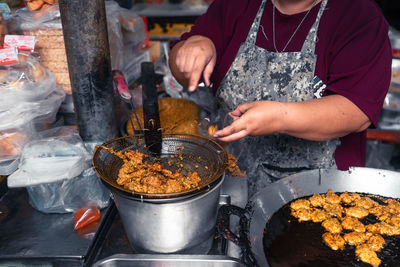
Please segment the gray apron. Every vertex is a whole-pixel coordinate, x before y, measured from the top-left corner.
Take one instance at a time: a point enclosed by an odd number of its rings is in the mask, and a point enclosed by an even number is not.
[[[226,114],[235,109],[238,105],[259,100],[270,100],[284,102],[298,102],[308,100],[313,98],[312,82],[316,63],[315,47],[319,22],[328,0],[322,1],[317,17],[307,36],[300,52],[290,52],[278,53],[268,51],[255,45],[260,22],[266,2],[263,0],[245,42],[241,44],[236,57],[217,91],[217,98],[220,104],[219,117],[226,118]],[[291,174],[305,170],[321,168],[336,168],[335,160],[333,155],[339,143],[338,139],[320,142],[302,139],[282,134],[272,134],[267,136],[253,137],[249,136],[230,144],[227,149],[237,157],[240,168],[246,171],[250,196],[270,183]]]

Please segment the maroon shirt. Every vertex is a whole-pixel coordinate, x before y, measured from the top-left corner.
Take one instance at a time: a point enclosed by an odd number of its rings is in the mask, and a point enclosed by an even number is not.
[[[377,125],[379,114],[390,84],[392,53],[388,33],[388,24],[375,3],[371,0],[329,0],[319,25],[316,48],[317,60],[315,73],[326,85],[327,93],[333,93],[343,95],[359,107],[369,118],[375,127]],[[215,0],[204,15],[199,17],[190,32],[182,35],[181,40],[185,40],[193,35],[201,35],[209,37],[214,43],[217,53],[217,63],[211,78],[216,91],[234,59],[241,44],[246,38],[262,0]],[[335,159],[339,169],[344,170],[351,166],[364,166],[366,154],[366,131],[358,133],[353,133],[341,138],[341,144],[335,152]],[[305,12],[293,15],[287,15],[280,13],[276,8],[275,17],[275,37],[277,49],[281,51],[304,16]],[[274,51],[272,33],[272,0],[267,0],[261,22],[267,38],[263,35],[260,27],[257,37],[256,45],[270,51]],[[321,2],[311,10],[311,11],[287,47],[285,52],[300,51],[307,35],[317,15]]]

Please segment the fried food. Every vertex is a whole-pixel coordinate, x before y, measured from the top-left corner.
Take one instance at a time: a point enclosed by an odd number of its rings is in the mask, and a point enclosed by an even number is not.
[[[317,207],[323,206],[323,205],[325,202],[325,196],[320,194],[314,194],[313,196],[309,198],[309,200],[312,206]]]
[[[340,195],[341,201],[344,203],[349,205],[356,200],[362,197],[359,194],[355,193],[350,193],[346,191]]]
[[[366,263],[370,264],[373,266],[379,266],[381,262],[381,261],[378,257],[375,251],[374,251],[366,244],[362,244],[358,246],[357,245],[355,252],[356,256],[362,261]]]
[[[342,227],[347,230],[351,230],[357,232],[365,232],[365,227],[363,223],[361,222],[356,218],[350,216],[346,216],[341,223]]]
[[[311,221],[317,223],[322,222],[321,225],[327,232],[322,235],[323,242],[333,250],[344,249],[346,243],[355,247],[356,256],[362,261],[374,266],[378,266],[381,262],[376,253],[381,251],[386,243],[385,236],[396,236],[400,237],[400,201],[393,199],[386,199],[375,195],[373,198],[355,193],[345,192],[338,195],[331,190],[324,194],[315,194],[310,197],[296,200],[290,204],[292,215],[300,221]],[[373,214],[379,222],[367,224]],[[360,221],[369,215],[372,214],[366,220]]]
[[[292,209],[291,212],[292,216],[293,216],[298,219],[299,222],[306,221],[310,221],[312,217],[311,218],[312,213],[312,209],[300,208],[298,209]]]
[[[324,203],[323,207],[326,212],[332,216],[334,216],[338,218],[342,218],[343,217],[344,209],[340,204],[338,204]]]
[[[323,240],[327,246],[328,245],[332,250],[344,249],[345,244],[345,240],[342,238],[340,234],[334,234],[330,232],[327,232],[322,235]]]
[[[311,209],[311,205],[309,200],[305,199],[299,199],[295,201],[290,204],[291,209],[297,210],[302,209]]]
[[[351,216],[356,218],[361,219],[367,216],[368,216],[369,213],[368,210],[362,207],[358,206],[356,206],[352,207],[346,208],[345,213],[346,211],[346,215]]]
[[[239,167],[237,163],[237,161],[236,157],[232,154],[228,152],[227,153],[228,161],[228,165],[227,170],[231,176],[238,177],[245,177],[246,173],[242,172]]]
[[[174,193],[189,190],[198,186],[201,180],[197,172],[189,172],[186,176],[182,174],[180,169],[175,170],[174,172],[165,168],[163,164],[159,162],[149,163],[144,160],[150,156],[136,151],[130,150],[123,153],[121,152],[116,152],[111,149],[101,145],[100,147],[121,158],[124,162],[119,171],[116,182],[125,188],[138,193]]]
[[[378,252],[380,252],[383,247],[384,246],[386,242],[384,238],[380,235],[379,234],[375,234],[367,233],[368,237],[369,236],[367,241],[366,243],[371,250]]]
[[[338,219],[336,218],[330,218],[322,222],[322,226],[329,232],[336,234],[337,234],[341,233],[343,229]]]
[[[355,205],[359,207],[361,207],[367,210],[372,208],[378,204],[377,202],[368,197],[361,197],[360,199],[356,199],[354,202]]]
[[[329,218],[329,214],[323,210],[321,209],[313,209],[311,213],[311,220],[314,222],[321,222]]]
[[[327,193],[326,192],[325,201],[332,204],[339,204],[341,200],[341,198],[330,189],[329,189]]]
[[[358,245],[363,243],[368,239],[368,235],[365,233],[355,232],[351,232],[343,235],[344,240],[349,244],[352,245]]]
[[[198,125],[200,120],[199,115],[200,110],[198,106],[192,101],[184,99],[168,98],[162,98],[158,99],[158,103],[160,120],[161,128],[163,129],[163,133],[177,133],[198,134]],[[144,126],[143,115],[143,107],[141,106],[136,109],[136,113],[140,123],[141,128]],[[136,116],[132,112],[131,117],[133,125],[136,130],[140,129],[139,125],[136,119]],[[129,135],[134,135],[131,123],[127,123],[126,128]]]

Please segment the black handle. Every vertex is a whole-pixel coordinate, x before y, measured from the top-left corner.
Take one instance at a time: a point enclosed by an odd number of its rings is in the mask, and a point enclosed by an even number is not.
[[[153,156],[159,155],[161,150],[161,137],[162,139],[159,113],[156,83],[155,81],[156,77],[154,70],[154,66],[152,62],[143,62],[141,64],[143,100],[144,133],[145,141],[146,145]]]
[[[250,221],[248,212],[244,209],[233,205],[224,205],[219,208],[217,220],[217,229],[219,234],[226,239],[231,241],[240,247],[242,251],[242,261],[248,266],[253,266],[257,267],[259,266],[251,250],[250,242],[248,238],[248,233],[249,225]],[[229,219],[232,214],[240,218],[239,225],[239,236],[233,233],[229,228]]]

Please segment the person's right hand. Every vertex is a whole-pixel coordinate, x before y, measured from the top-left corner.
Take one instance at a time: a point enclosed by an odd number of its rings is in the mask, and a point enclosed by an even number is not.
[[[202,74],[206,86],[210,86],[210,77],[213,71],[216,61],[216,51],[215,47],[213,43],[209,38],[199,35],[195,35],[187,39],[179,48],[176,53],[175,59],[175,63],[177,68],[189,82],[188,85],[188,90],[192,91],[196,90]]]

